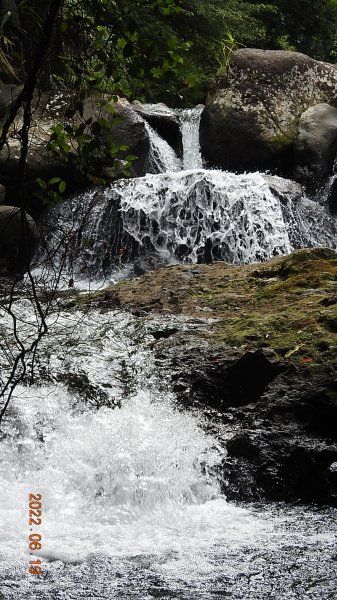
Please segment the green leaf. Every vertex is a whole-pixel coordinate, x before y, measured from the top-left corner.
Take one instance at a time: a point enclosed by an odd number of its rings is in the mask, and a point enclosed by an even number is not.
[[[122,50],[124,49],[127,43],[128,42],[124,39],[126,38],[119,38],[117,41],[117,48],[121,49]]]
[[[46,180],[40,179],[42,178],[37,178],[36,181],[42,189],[46,190],[47,189],[47,185],[45,181]]]
[[[66,183],[63,179],[62,181],[60,181],[59,187],[59,191],[62,195],[65,191],[66,187]]]

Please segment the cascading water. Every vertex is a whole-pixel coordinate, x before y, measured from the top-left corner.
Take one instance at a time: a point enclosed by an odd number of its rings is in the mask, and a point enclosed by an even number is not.
[[[150,151],[147,166],[147,173],[160,173],[180,171],[181,169],[181,162],[171,146],[160,136],[156,132],[146,121],[145,124],[145,128],[149,135],[150,143]]]
[[[162,326],[160,318],[140,320],[122,312],[77,311],[59,310],[50,319],[53,335],[43,341],[38,356],[38,373],[51,381],[28,389],[23,386],[17,388],[2,434],[0,478],[1,493],[0,567],[1,597],[7,600],[62,600],[97,598],[101,600],[148,600],[152,598],[194,600],[224,597],[278,600],[292,598],[293,576],[283,565],[295,564],[299,593],[305,592],[307,563],[312,565],[311,575],[317,579],[304,598],[326,600],[333,594],[333,577],[328,558],[333,551],[333,531],[337,530],[334,510],[326,510],[323,518],[308,510],[277,507],[246,509],[227,503],[221,493],[216,472],[224,454],[215,437],[203,431],[203,416],[177,410],[174,396],[169,391],[169,374],[159,370],[153,355],[153,328]],[[28,554],[28,493],[42,495],[42,548]],[[44,571],[38,578],[28,574],[28,560],[40,560]],[[31,315],[23,301],[20,307],[23,328],[29,333]],[[193,328],[193,324],[171,316],[170,326]],[[2,335],[12,332],[10,318],[2,324]]]
[[[261,504],[243,509],[227,502],[222,494],[219,475],[225,452],[218,441],[228,430],[209,434],[203,414],[182,410],[170,388],[171,377],[155,353],[153,332],[167,326],[193,333],[194,321],[177,317],[136,317],[122,311],[68,308],[57,300],[49,319],[50,336],[42,340],[36,357],[37,383],[34,387],[18,386],[2,431],[0,477],[1,500],[0,595],[5,600],[62,600],[98,598],[102,600],[146,600],[155,599],[204,600],[228,598],[247,600],[327,600],[335,595],[336,563],[330,560],[335,553],[336,513],[332,508],[319,513],[308,509]],[[202,260],[221,259],[237,263],[263,260],[304,245],[335,245],[335,223],[324,208],[304,198],[297,184],[259,173],[240,175],[202,169],[197,136],[200,109],[178,112],[182,122],[184,172],[173,150],[150,128],[152,168],[156,173],[137,179],[119,181],[107,189],[85,192],[55,211],[47,247],[55,263],[64,261],[66,272],[82,278],[106,278],[122,265],[125,247],[136,256],[151,249],[169,260]],[[28,554],[28,493],[42,494],[42,548]],[[16,301],[17,324],[23,339],[30,339],[37,317],[27,298]],[[0,323],[1,338],[6,341],[6,353],[0,359],[3,378],[9,370],[13,339],[13,322],[7,313]],[[28,559],[40,558],[44,572],[36,578],[28,573]],[[60,242],[69,239],[69,254],[64,258]]]
[[[203,165],[199,141],[199,130],[201,114],[204,106],[200,105],[194,109],[188,109],[177,111],[180,117],[182,137],[183,153],[183,169],[187,170],[190,169],[200,169]]]
[[[337,230],[335,219],[329,215],[325,207],[300,195],[301,189],[292,182],[258,173],[239,175],[227,172],[203,170],[192,170],[146,176],[138,179],[122,180],[102,192],[88,192],[63,205],[58,212],[57,228],[49,243],[58,246],[58,231],[80,232],[73,240],[68,260],[69,269],[79,277],[83,276],[99,279],[109,278],[120,264],[118,247],[126,247],[134,256],[155,252],[167,262],[182,260],[191,262],[221,260],[236,264],[264,261],[280,254],[287,254],[294,249],[303,247],[324,246],[336,248]]]
[[[306,198],[298,184],[281,178],[260,173],[237,174],[203,169],[198,138],[201,107],[177,111],[181,122],[183,147],[182,163],[170,146],[147,124],[151,142],[149,169],[152,173],[140,178],[119,180],[103,191],[87,192],[68,202],[55,211],[57,224],[63,223],[60,230],[74,232],[68,262],[68,270],[78,278],[109,279],[128,259],[154,252],[167,262],[184,260],[190,262],[220,260],[238,264],[262,261],[301,247],[324,246],[336,248],[337,232],[336,221],[324,205]],[[49,247],[58,246],[58,233],[51,235],[48,226]],[[156,108],[146,104],[147,111],[157,115]]]

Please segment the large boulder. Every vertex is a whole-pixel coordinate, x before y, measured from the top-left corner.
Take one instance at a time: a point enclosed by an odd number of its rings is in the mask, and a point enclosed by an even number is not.
[[[39,99],[34,100],[34,105],[32,125],[30,131],[27,164],[28,179],[33,182],[39,177],[46,180],[56,177],[64,178],[67,182],[67,191],[72,192],[81,189],[93,183],[85,169],[79,169],[76,160],[64,161],[62,157],[50,151],[48,145],[53,127],[59,123],[63,125],[77,126],[89,119],[94,122],[103,117],[109,126],[102,128],[102,148],[105,141],[104,136],[112,136],[116,145],[129,147],[127,150],[122,150],[114,157],[107,155],[106,164],[99,158],[97,168],[97,177],[109,180],[115,178],[115,172],[112,168],[115,157],[122,161],[130,154],[137,157],[132,166],[133,175],[140,176],[145,173],[150,146],[149,138],[144,120],[130,106],[126,100],[120,99],[112,106],[108,98],[97,95],[84,99],[82,117],[78,111],[74,117],[69,117],[67,110],[73,99],[59,95],[50,97],[46,95]],[[14,183],[8,186],[13,195],[16,193],[16,182],[18,178],[18,165],[21,148],[19,133],[22,126],[22,111],[20,111],[9,133],[8,143],[0,153],[0,163],[3,177]],[[0,88],[0,119],[1,119],[1,106],[8,107],[9,98],[8,85]],[[76,138],[72,142],[72,155],[74,159],[77,152]],[[5,95],[3,104],[1,89]],[[6,115],[2,115],[2,123]],[[121,163],[121,170],[123,170],[123,162]],[[87,125],[88,131],[91,125]]]
[[[149,328],[156,362],[163,375],[162,386],[164,390],[169,374],[179,404],[189,406],[208,417],[209,428],[227,449],[220,472],[223,477],[223,490],[228,499],[258,501],[263,497],[278,501],[318,502],[337,506],[337,404],[336,305],[337,252],[326,248],[303,249],[264,263],[236,266],[224,263],[171,265],[110,287],[95,296],[93,302],[102,310],[118,306],[140,316],[147,315],[146,323],[155,315],[160,329]]]
[[[252,49],[242,49],[235,52],[232,56],[229,69],[225,72],[219,72],[212,90],[208,97],[201,121],[201,143],[204,156],[214,166],[237,170],[278,168],[281,173],[290,173],[292,169],[294,143],[297,137],[299,120],[302,113],[312,106],[322,102],[332,104],[337,100],[337,67],[330,64],[316,61],[305,55],[293,52]]]
[[[24,273],[28,269],[39,240],[39,234],[37,226],[35,222],[29,214],[13,206],[0,205],[0,274],[3,276],[11,276]]]
[[[298,136],[295,142],[294,151],[294,155],[295,169],[294,174],[296,179],[306,182],[317,181],[317,183],[327,176],[331,169],[336,155],[337,145],[337,109],[334,107],[325,103],[321,103],[306,110],[301,116],[299,122]]]

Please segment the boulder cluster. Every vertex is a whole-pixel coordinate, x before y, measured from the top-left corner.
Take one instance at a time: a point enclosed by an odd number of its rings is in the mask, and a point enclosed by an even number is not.
[[[337,147],[337,66],[317,61],[297,52],[242,49],[234,53],[227,70],[219,71],[208,97],[201,123],[201,142],[203,154],[211,166],[237,171],[266,170],[270,169],[313,187],[318,186],[332,169]]]
[[[204,412],[208,426],[227,450],[220,473],[224,491],[228,499],[253,501],[264,498],[276,501],[298,501],[337,505],[337,381],[336,377],[337,303],[337,254],[334,250],[318,248],[300,250],[286,257],[278,257],[264,263],[239,266],[218,262],[208,265],[172,265],[119,284],[98,294],[93,301],[102,311],[116,306],[128,310],[140,318],[148,319],[154,314],[161,314],[160,329],[152,327],[153,347],[159,370],[171,376],[172,384],[180,405]],[[180,320],[171,321],[178,314]]]

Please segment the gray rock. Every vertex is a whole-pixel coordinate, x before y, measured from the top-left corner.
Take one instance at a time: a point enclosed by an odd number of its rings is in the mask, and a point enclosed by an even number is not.
[[[101,116],[111,123],[111,128],[108,134],[112,133],[114,141],[117,145],[124,145],[128,146],[128,150],[121,152],[116,158],[121,159],[130,154],[138,157],[133,163],[132,168],[134,176],[141,176],[145,174],[145,168],[150,148],[149,136],[143,119],[132,109],[130,104],[126,99],[120,98],[114,105],[114,111],[110,112],[108,99],[94,97],[92,98],[87,98],[84,104],[84,119],[92,118],[97,119]],[[115,117],[117,117],[119,122],[115,123]]]
[[[35,222],[28,213],[21,212],[19,208],[12,206],[6,206],[2,205],[0,208],[0,274],[4,276],[10,276],[23,273],[28,269],[39,240],[39,233]]]
[[[23,86],[21,85],[6,84],[0,83],[0,118],[4,118],[7,114],[12,104],[15,100],[23,88]]]
[[[336,154],[337,146],[337,109],[332,106],[325,103],[321,103],[307,109],[301,116],[299,122],[298,135],[294,147],[294,157],[295,167],[294,174],[295,178],[305,182],[309,182],[313,180],[321,180],[328,174],[331,168]]]
[[[253,442],[248,435],[244,433],[240,433],[230,439],[227,443],[227,451],[230,456],[247,458],[252,459],[259,454],[259,449]]]
[[[149,252],[149,253],[136,259],[133,266],[133,272],[135,276],[140,276],[147,272],[152,271],[158,268],[165,266],[166,262],[164,258],[153,252]]]
[[[238,170],[276,168],[283,173],[289,173],[292,169],[292,155],[294,143],[297,137],[298,125],[301,114],[309,108],[321,102],[334,103],[337,97],[337,68],[333,65],[316,61],[305,55],[293,52],[250,49],[242,49],[234,52],[228,72],[219,71],[216,81],[208,98],[201,120],[201,143],[204,156],[213,166]]]
[[[5,185],[4,187],[1,183],[0,185],[0,205],[1,205],[5,204],[6,190]]]
[[[291,180],[271,175],[265,174],[264,177],[268,184],[272,192],[279,198],[283,205],[285,205],[290,202],[295,202],[301,199],[304,195],[304,191],[301,185]]]

